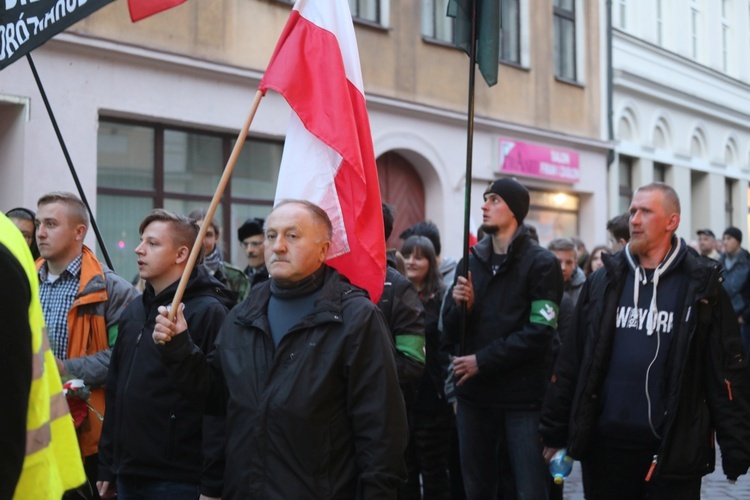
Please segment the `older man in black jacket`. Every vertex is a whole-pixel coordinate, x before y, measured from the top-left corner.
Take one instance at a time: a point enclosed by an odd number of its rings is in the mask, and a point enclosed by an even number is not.
[[[574,323],[561,349],[542,412],[541,429],[548,459],[558,448],[567,447],[569,455],[582,461],[586,497],[591,499],[700,498],[701,477],[715,470],[714,431],[721,446],[724,473],[731,482],[750,467],[750,400],[747,365],[734,311],[722,285],[719,263],[698,257],[675,233],[680,221],[680,201],[673,188],[658,182],[637,189],[630,207],[631,240],[624,249],[611,257],[604,256],[605,267],[590,275],[579,300]]]
[[[335,270],[323,264],[331,242],[331,223],[324,211],[310,202],[290,201],[279,203],[266,220],[265,256],[271,280],[253,288],[248,299],[231,311],[221,330],[215,351],[206,359],[185,333],[188,327],[180,313],[173,324],[162,315],[153,334],[154,341],[165,341],[161,355],[181,390],[209,411],[227,412],[227,463],[223,498],[394,498],[398,481],[405,478],[404,454],[407,430],[405,408],[399,388],[391,341],[381,313],[362,290],[352,285]]]

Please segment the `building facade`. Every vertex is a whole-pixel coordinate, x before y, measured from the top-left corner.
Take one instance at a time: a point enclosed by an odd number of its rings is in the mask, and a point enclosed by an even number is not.
[[[612,2],[613,96],[613,125],[617,157],[609,172],[609,213],[625,212],[630,193],[638,186],[656,180],[664,181],[676,188],[682,202],[682,220],[678,233],[688,241],[696,239],[697,229],[710,228],[720,238],[726,226],[735,225],[748,234],[748,181],[750,177],[750,31],[750,2],[742,0],[616,0]]]
[[[138,242],[137,225],[148,210],[158,206],[185,213],[208,204],[291,8],[291,2],[276,0],[202,0],[189,2],[135,24],[129,21],[126,2],[114,2],[33,51],[33,57],[86,194],[92,206],[117,271],[126,276],[136,273],[132,252]],[[488,89],[477,72],[471,214],[477,225],[481,223],[482,194],[489,182],[501,175],[514,175],[532,190],[532,207],[527,221],[536,227],[544,244],[554,237],[580,235],[591,245],[606,242],[608,171],[606,129],[606,55],[601,48],[606,37],[605,11],[598,3],[579,0],[502,0],[499,84]],[[423,217],[436,222],[443,236],[443,255],[458,257],[462,248],[469,58],[451,45],[453,23],[444,16],[448,0],[351,0],[383,199],[397,207],[395,234]],[[76,190],[27,63],[21,59],[0,72],[0,198],[3,210],[20,205],[33,208],[38,197],[49,190]],[[272,205],[289,110],[281,97],[270,92],[262,100],[217,216],[226,257],[238,265],[244,261],[234,234],[247,217],[266,216]]]

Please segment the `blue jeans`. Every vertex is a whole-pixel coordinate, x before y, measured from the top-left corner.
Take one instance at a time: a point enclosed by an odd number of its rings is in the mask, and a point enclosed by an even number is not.
[[[502,498],[516,498],[520,500],[544,500],[548,498],[549,480],[548,469],[543,457],[543,447],[538,430],[540,411],[520,411],[478,407],[459,398],[456,416],[464,483],[468,500],[478,500],[495,499],[502,492]]]
[[[197,500],[199,497],[199,484],[159,480],[148,478],[132,476],[118,476],[117,481],[117,496],[118,500]]]

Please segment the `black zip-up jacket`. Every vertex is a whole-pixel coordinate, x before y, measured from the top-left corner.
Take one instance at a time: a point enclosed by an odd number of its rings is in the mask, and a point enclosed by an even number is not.
[[[203,433],[203,415],[173,385],[152,337],[158,306],[171,304],[178,285],[177,281],[156,296],[149,283],[141,297],[131,302],[120,317],[118,338],[113,348],[106,388],[107,411],[99,447],[99,479],[113,482],[118,475],[124,475],[201,484],[201,492],[209,496],[221,496],[221,484],[223,475],[221,449],[223,438],[222,420],[214,417]],[[190,277],[183,298],[185,316],[190,326],[190,337],[206,353],[212,348],[222,322],[233,303],[223,284],[210,276],[203,266],[197,266]]]
[[[715,455],[713,437],[716,432],[721,449],[724,473],[731,480],[746,472],[750,463],[750,387],[747,363],[738,331],[738,324],[728,296],[721,285],[721,267],[717,262],[700,257],[691,249],[686,251],[676,270],[688,276],[681,316],[676,322],[665,371],[666,419],[653,473],[670,479],[685,479],[703,476],[714,471]],[[562,346],[542,411],[540,430],[546,446],[554,448],[567,447],[570,456],[585,460],[596,434],[597,421],[601,411],[600,396],[606,375],[616,327],[615,315],[629,267],[624,250],[612,256],[603,255],[604,267],[589,276],[579,299],[573,325]]]
[[[311,312],[287,333],[275,349],[267,317],[271,281],[253,287],[248,298],[230,312],[220,332],[215,351],[206,359],[186,335],[178,335],[161,348],[163,358],[183,392],[209,412],[227,412],[227,440],[225,481],[222,499],[308,499],[395,498],[396,484],[406,476],[403,456],[407,439],[407,425],[404,404],[399,388],[392,344],[382,314],[362,290],[350,284],[335,270],[327,268],[322,287]]]
[[[469,260],[475,299],[467,321],[467,354],[476,354],[479,373],[457,389],[458,397],[478,405],[531,410],[541,408],[551,369],[553,341],[556,337],[557,315],[563,292],[563,280],[560,264],[554,255],[531,240],[528,229],[523,225],[518,228],[510,245],[505,259],[496,274],[492,273],[491,261],[493,250],[491,237],[487,236],[473,247]],[[443,310],[443,330],[451,343],[459,344],[461,310],[452,299],[452,288],[445,300]]]

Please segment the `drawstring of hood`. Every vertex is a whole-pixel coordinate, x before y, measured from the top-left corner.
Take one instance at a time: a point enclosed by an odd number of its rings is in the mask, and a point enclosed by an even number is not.
[[[673,243],[669,251],[661,262],[654,271],[652,280],[653,284],[653,293],[647,316],[647,336],[652,335],[655,327],[654,323],[658,315],[657,298],[657,289],[660,276],[666,272],[680,253],[682,242],[682,238],[673,238],[677,243]],[[640,285],[644,286],[649,282],[644,268],[638,263],[636,263],[629,249],[629,242],[625,247],[625,253],[628,263],[635,272],[634,297],[634,308],[638,308],[639,293]]]

